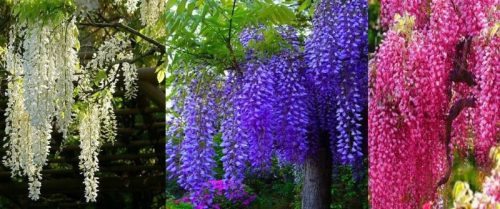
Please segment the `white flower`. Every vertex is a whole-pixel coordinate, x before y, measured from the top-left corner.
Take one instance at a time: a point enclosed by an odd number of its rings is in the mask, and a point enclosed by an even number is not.
[[[8,107],[6,111],[6,142],[7,154],[3,159],[3,163],[10,168],[13,176],[24,176],[28,177],[29,197],[35,200],[39,198],[42,177],[41,170],[46,165],[50,147],[51,134],[53,129],[52,122],[55,118],[60,132],[66,137],[68,127],[71,122],[71,110],[73,103],[73,87],[74,73],[78,66],[78,57],[75,49],[78,44],[75,22],[71,19],[64,28],[50,22],[21,23],[11,30],[6,57],[5,68],[9,72],[7,93],[8,99]],[[20,39],[19,43],[15,42]]]
[[[123,73],[124,77],[125,93],[125,95],[124,95],[126,99],[132,99],[136,97],[138,89],[136,84],[138,79],[137,69],[135,65],[127,63],[123,63],[122,68]]]
[[[140,18],[143,25],[152,25],[156,23],[159,17],[165,9],[165,5],[166,1],[164,0],[143,0],[141,1],[140,10],[140,14],[141,14]]]
[[[79,158],[79,166],[83,173],[84,177],[85,193],[85,197],[87,201],[96,201],[97,194],[98,188],[98,177],[94,176],[99,169],[98,164],[98,153],[99,153],[101,144],[100,139],[100,119],[99,115],[100,113],[98,105],[90,105],[85,112],[83,112],[79,126],[80,140],[80,144],[81,152]]]
[[[130,14],[136,11],[138,7],[139,0],[115,0],[114,3],[116,5],[118,5],[123,4],[125,7],[128,13]]]

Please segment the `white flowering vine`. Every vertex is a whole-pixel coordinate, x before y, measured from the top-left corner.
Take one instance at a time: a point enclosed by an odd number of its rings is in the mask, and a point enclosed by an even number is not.
[[[54,128],[66,138],[69,134],[69,127],[73,122],[73,113],[75,81],[79,84],[77,88],[84,93],[79,94],[79,99],[90,108],[83,110],[78,126],[82,151],[80,155],[80,167],[84,174],[85,194],[87,201],[96,201],[98,180],[96,174],[98,167],[97,155],[103,139],[114,141],[116,134],[116,118],[113,111],[113,95],[121,69],[125,82],[126,98],[133,98],[138,90],[135,84],[137,77],[136,66],[132,63],[122,62],[118,64],[113,64],[123,59],[131,60],[133,56],[129,50],[130,42],[126,40],[124,35],[119,35],[104,42],[94,57],[85,67],[82,72],[79,68],[79,60],[77,51],[79,47],[78,34],[74,19],[70,19],[63,28],[55,24],[38,22],[19,26],[13,29],[10,35],[10,40],[5,55],[8,85],[7,93],[8,99],[5,146],[7,150],[2,162],[11,169],[13,176],[27,177],[29,186],[29,197],[35,200],[39,198],[42,178],[41,171],[46,164],[50,149],[50,139]],[[96,86],[94,82],[99,75],[104,75]],[[80,79],[76,76],[77,72],[81,74]]]
[[[73,103],[73,87],[74,75],[78,67],[78,59],[76,50],[78,44],[76,27],[74,19],[67,22],[66,27],[56,27],[56,23],[46,22],[22,23],[11,31],[9,43],[6,55],[6,69],[9,74],[7,95],[9,99],[6,114],[7,118],[5,131],[7,136],[6,140],[7,154],[3,159],[4,164],[10,168],[14,176],[26,176],[29,181],[29,197],[35,200],[39,198],[42,176],[40,172],[46,163],[49,152],[51,135],[53,128],[51,121],[56,120],[58,130],[67,138],[67,129],[71,121],[71,110]],[[15,44],[17,40],[21,40],[20,44]]]
[[[73,136],[80,141],[79,167],[84,177],[85,197],[88,202],[96,201],[99,182],[99,164],[98,155],[104,142],[114,142],[117,135],[117,123],[114,111],[114,96],[119,80],[123,81],[124,99],[132,99],[136,97],[138,89],[136,83],[138,79],[137,67],[134,63],[143,56],[137,58],[132,51],[138,42],[131,43],[134,37],[122,32],[114,33],[102,41],[90,61],[83,65],[78,54],[80,48],[79,33],[83,20],[92,25],[92,12],[99,11],[101,2],[85,0],[65,1],[41,0],[17,0],[12,2],[14,19],[7,47],[0,47],[0,63],[7,73],[7,87],[6,91],[7,101],[4,146],[6,153],[2,158],[2,163],[11,170],[12,177],[22,177],[28,180],[29,197],[34,200],[39,200],[43,177],[41,171],[48,161],[53,132],[59,132],[65,140]],[[114,4],[125,3],[128,12],[132,13],[138,9],[142,0],[115,0]],[[124,25],[121,29],[134,30]],[[130,33],[137,36],[138,30]]]
[[[134,98],[137,90],[136,84],[137,74],[135,64],[127,62],[133,59],[133,54],[129,51],[130,47],[130,42],[123,33],[119,33],[101,44],[91,60],[86,64],[84,71],[88,73],[83,75],[79,87],[81,92],[80,99],[89,106],[82,111],[81,120],[79,124],[80,140],[80,146],[82,150],[80,154],[80,167],[85,177],[85,196],[88,201],[95,201],[97,196],[98,179],[95,174],[98,170],[98,161],[97,156],[103,140],[114,141],[116,136],[116,117],[113,110],[113,96],[121,69],[124,76],[125,88],[125,96],[128,100]],[[101,90],[97,95],[95,92],[96,88]],[[98,84],[94,85],[97,77]]]
[[[116,0],[114,1],[115,5],[124,5],[128,13],[130,13],[130,14],[134,12],[138,9],[138,5],[140,1],[141,0]]]

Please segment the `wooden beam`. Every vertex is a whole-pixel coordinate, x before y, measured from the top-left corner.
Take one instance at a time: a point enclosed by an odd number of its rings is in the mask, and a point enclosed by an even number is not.
[[[160,108],[164,108],[166,103],[166,99],[165,92],[149,82],[138,80],[139,91],[148,97],[156,106]]]

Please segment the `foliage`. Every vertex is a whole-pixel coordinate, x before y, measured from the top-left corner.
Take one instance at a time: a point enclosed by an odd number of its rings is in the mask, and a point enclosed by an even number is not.
[[[499,147],[493,147],[490,151],[490,156],[495,163],[491,171],[490,176],[486,177],[482,187],[477,188],[471,187],[468,181],[455,181],[452,192],[453,204],[452,208],[456,209],[461,208],[481,208],[496,208],[500,207],[500,151]]]
[[[237,40],[237,35],[241,32],[243,28],[253,25],[262,24],[266,26],[290,24],[295,20],[295,15],[289,8],[284,5],[276,4],[266,1],[243,1],[236,4],[233,15],[233,1],[222,1],[219,3],[212,0],[204,1],[189,1],[183,0],[179,1],[173,0],[167,3],[167,8],[171,8],[164,17],[167,23],[167,40],[170,47],[167,48],[167,54],[171,61],[167,69],[167,77],[174,76],[174,71],[189,63],[194,65],[198,65],[202,64],[214,67],[219,74],[230,67],[234,67],[234,60],[241,60],[244,55],[244,50]],[[182,83],[189,83],[189,80],[183,81],[179,79]],[[271,38],[268,43],[274,42]],[[270,27],[268,31],[273,31]]]
[[[373,52],[377,49],[375,48],[380,44],[381,34],[381,29],[379,23],[378,18],[380,14],[380,4],[379,0],[369,0],[368,17],[369,23],[368,34],[369,52]]]
[[[191,204],[182,202],[176,202],[168,200],[167,199],[166,205],[166,209],[193,209],[193,206]]]
[[[263,176],[252,176],[245,179],[246,190],[256,198],[247,206],[240,205],[242,203],[228,201],[224,196],[219,196],[215,198],[215,202],[219,204],[224,209],[238,209],[242,208],[253,209],[274,208],[279,209],[291,208],[295,192],[301,193],[296,190],[297,186],[294,180],[292,171],[289,167],[281,168],[275,164],[270,174]],[[167,199],[166,206],[167,209],[194,208],[191,204],[183,202],[183,193],[177,193],[175,184],[174,185],[167,186],[167,193],[173,194]]]
[[[68,16],[74,12],[76,8],[72,0],[14,0],[13,5],[12,12],[14,16],[17,16],[18,21],[28,23],[34,23],[39,21],[44,22],[52,22],[58,24],[68,18]]]
[[[332,198],[331,209],[357,208],[362,209],[369,209],[368,200],[368,176],[366,170],[361,174],[362,178],[357,180],[354,176],[354,171],[351,167],[345,166],[339,166],[334,177],[332,189]]]

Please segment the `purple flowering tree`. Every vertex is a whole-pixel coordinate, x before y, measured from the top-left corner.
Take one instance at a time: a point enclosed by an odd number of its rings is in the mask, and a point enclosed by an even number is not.
[[[206,55],[203,47],[195,48],[198,55],[206,56],[197,63],[191,63],[172,70],[171,96],[173,114],[168,117],[167,141],[167,172],[185,189],[190,192],[190,200],[198,208],[212,208],[214,190],[208,184],[214,180],[215,156],[214,148],[220,146],[222,150],[223,181],[231,187],[224,190],[229,200],[242,189],[245,174],[269,171],[275,159],[281,164],[297,165],[304,168],[302,209],[327,209],[330,204],[331,181],[335,165],[344,164],[360,169],[362,165],[362,145],[366,141],[363,132],[363,112],[366,108],[367,98],[367,2],[360,0],[324,0],[317,3],[313,23],[312,33],[303,41],[298,37],[299,32],[291,26],[277,26],[276,22],[266,22],[265,18],[247,21],[237,18],[239,13],[254,9],[265,12],[264,4],[244,3],[239,8],[234,0],[229,14],[229,24],[228,37],[221,39],[225,53],[219,54],[212,47]],[[221,144],[214,143],[215,134],[221,134]],[[231,38],[233,33],[239,33],[239,39]],[[214,41],[203,43],[213,47]],[[224,74],[217,71],[222,67]],[[205,31],[204,36],[211,35]],[[248,13],[247,18],[253,18]]]

